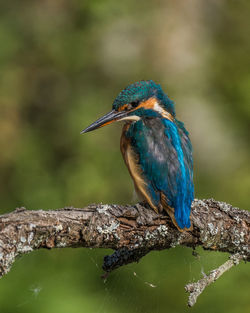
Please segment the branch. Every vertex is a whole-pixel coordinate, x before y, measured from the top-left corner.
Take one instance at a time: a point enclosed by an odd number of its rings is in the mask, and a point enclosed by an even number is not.
[[[141,204],[133,206],[109,205],[90,205],[82,209],[74,208],[66,208],[58,210],[43,211],[27,210],[20,208],[8,214],[0,216],[0,277],[6,274],[10,269],[17,256],[42,248],[83,247],[110,248],[116,250],[113,254],[104,258],[104,271],[109,272],[120,266],[137,261],[152,250],[168,249],[179,245],[192,247],[201,246],[205,249],[226,252],[239,255],[247,261],[250,261],[249,236],[250,212],[234,208],[228,204],[210,199],[206,200],[195,200],[192,205],[191,219],[193,224],[193,230],[189,232],[179,232],[172,223],[169,217],[165,215],[158,215],[152,210]],[[188,291],[192,289],[196,291],[195,287],[187,287]],[[190,298],[194,292],[190,291]],[[205,287],[200,289],[201,293]]]
[[[216,281],[220,276],[230,269],[235,265],[238,265],[239,263],[243,258],[243,256],[239,254],[235,254],[230,257],[231,258],[219,267],[218,268],[211,271],[210,272],[208,276],[204,274],[203,273],[204,277],[202,279],[197,282],[188,284],[185,286],[185,290],[190,293],[188,302],[188,306],[192,307],[196,302],[198,297],[204,290],[204,289],[212,283]]]

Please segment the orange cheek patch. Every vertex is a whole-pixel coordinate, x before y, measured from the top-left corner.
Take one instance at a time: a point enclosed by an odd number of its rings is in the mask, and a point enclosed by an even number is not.
[[[154,109],[154,107],[157,102],[156,98],[153,97],[149,98],[149,99],[145,101],[140,103],[136,108],[137,109],[142,107],[146,109]]]
[[[154,110],[155,111],[161,114],[163,118],[165,118],[171,121],[174,121],[174,117],[167,111],[159,105],[157,99],[154,97],[152,97],[147,100],[140,103],[138,106],[128,112],[132,112],[137,110],[141,108]],[[128,108],[128,104],[126,104],[124,105],[118,109],[119,112],[127,109]]]
[[[157,103],[157,100],[153,97],[145,101],[140,103],[138,106],[131,110],[132,111],[134,111],[138,109],[144,107],[142,108],[149,109],[153,109],[155,104]],[[123,105],[122,107],[118,108],[119,113],[121,111],[127,110],[126,109],[128,108],[128,104]]]
[[[159,113],[165,118],[171,121],[175,121],[174,120],[173,116],[159,105],[157,99],[153,97],[152,97],[147,100],[139,104],[136,109],[141,108],[147,109],[151,109],[158,112]],[[160,112],[159,110],[160,107]],[[158,111],[157,109],[158,107]]]

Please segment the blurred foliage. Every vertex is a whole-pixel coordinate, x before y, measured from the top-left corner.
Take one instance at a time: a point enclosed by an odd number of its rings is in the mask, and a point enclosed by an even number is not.
[[[115,203],[133,203],[133,186],[119,151],[120,125],[114,125],[80,137],[80,130],[109,110],[113,100],[121,89],[130,83],[142,79],[152,79],[160,83],[175,101],[179,118],[183,120],[190,132],[194,148],[196,198],[214,197],[245,209],[249,206],[250,174],[249,158],[250,92],[250,40],[250,1],[204,1],[192,0],[180,2],[158,0],[154,2],[146,1],[135,1],[118,2],[113,0],[71,1],[62,0],[50,1],[13,0],[0,3],[0,149],[0,180],[1,214],[20,206],[30,209],[52,209],[70,205],[80,207],[92,202]],[[139,263],[122,268],[111,274],[106,283],[100,280],[102,257],[109,252],[83,249],[69,249],[54,251],[37,251],[17,261],[12,270],[0,283],[0,312],[91,312],[188,312],[183,286],[190,280],[199,279],[202,270],[207,271],[222,263],[227,255],[200,251],[200,260],[193,257],[190,249],[177,248],[170,251],[154,252],[147,256]],[[249,312],[249,276],[246,265],[242,264],[237,268],[233,269],[205,291],[192,311],[197,312]],[[148,283],[155,284],[155,288],[150,287]]]

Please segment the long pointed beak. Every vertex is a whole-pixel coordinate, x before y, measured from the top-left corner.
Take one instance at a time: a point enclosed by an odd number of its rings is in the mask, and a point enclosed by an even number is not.
[[[117,121],[127,116],[127,112],[118,112],[114,110],[112,110],[112,111],[103,116],[83,130],[82,129],[81,134],[89,132],[104,126],[112,123],[113,122]]]

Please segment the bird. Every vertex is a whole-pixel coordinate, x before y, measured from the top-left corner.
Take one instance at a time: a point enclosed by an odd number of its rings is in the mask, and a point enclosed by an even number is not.
[[[176,228],[181,232],[192,230],[192,225],[190,219],[191,205],[194,198],[193,167],[192,147],[188,132],[185,128],[184,123],[176,119],[175,104],[162,89],[160,85],[151,80],[142,80],[129,85],[118,94],[113,103],[111,111],[80,132],[83,134],[92,131],[117,121],[124,121],[120,143],[120,147],[123,158],[134,183],[136,192],[145,203],[158,214],[164,212],[168,214]]]

